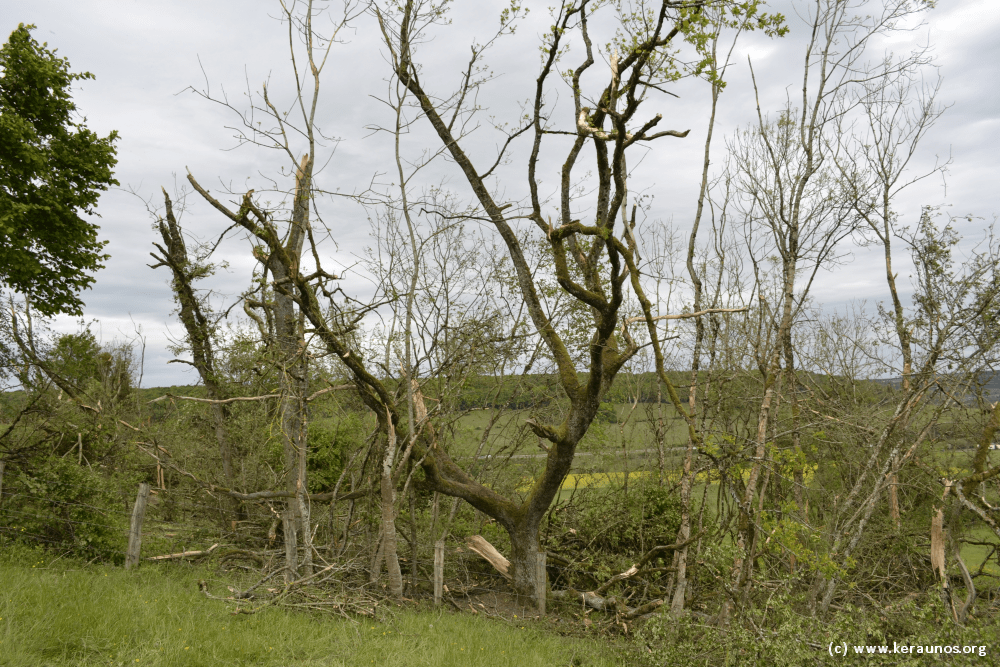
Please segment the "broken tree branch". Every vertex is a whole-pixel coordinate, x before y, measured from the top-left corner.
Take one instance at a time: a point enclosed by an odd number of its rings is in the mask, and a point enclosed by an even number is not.
[[[177,553],[161,555],[159,556],[147,557],[146,560],[154,561],[201,557],[209,555],[219,546],[219,543],[214,544],[206,550],[197,550],[185,551]]]
[[[477,535],[467,538],[466,543],[468,548],[479,555],[486,560],[503,576],[509,580],[513,579],[510,573],[510,562],[486,540],[482,536]]]

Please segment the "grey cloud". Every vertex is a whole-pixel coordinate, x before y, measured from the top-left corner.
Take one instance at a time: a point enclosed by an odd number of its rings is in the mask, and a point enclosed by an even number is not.
[[[266,0],[235,3],[222,0],[140,2],[123,0],[89,3],[48,0],[7,0],[0,11],[0,29],[5,37],[21,21],[38,23],[37,35],[70,59],[74,69],[94,71],[97,80],[84,82],[74,98],[96,132],[120,131],[118,179],[157,205],[160,188],[183,184],[186,166],[213,192],[222,193],[222,182],[239,191],[263,185],[259,173],[272,175],[289,162],[284,156],[248,147],[232,150],[234,113],[181,90],[204,87],[206,75],[213,93],[227,92],[233,105],[245,109],[247,84],[255,92],[269,76],[275,98],[289,99],[287,32],[272,19],[277,5]],[[953,212],[991,216],[997,208],[995,178],[1000,144],[996,82],[1000,46],[992,39],[1000,25],[1000,14],[989,0],[964,0],[939,7],[928,15],[928,25],[912,33],[912,44],[931,36],[944,79],[941,100],[954,104],[922,147],[921,165],[932,164],[935,156],[954,156],[946,196],[938,183],[926,183],[906,193],[904,216],[913,221],[922,204],[949,203]],[[121,190],[105,194],[100,205],[102,231],[112,257],[93,290],[85,294],[87,316],[102,320],[104,338],[130,335],[133,320],[141,324],[148,339],[145,385],[168,385],[194,381],[181,364],[166,365],[168,335],[179,336],[165,271],[147,268],[155,235],[141,199]],[[320,187],[348,192],[364,190],[377,172],[385,183],[392,181],[385,136],[374,134],[365,126],[389,122],[385,108],[374,97],[385,97],[389,72],[370,17],[362,17],[343,45],[335,46],[319,111],[325,132],[344,139],[319,181]],[[676,85],[680,100],[663,95],[650,100],[644,113],[663,112],[663,127],[692,130],[688,139],[667,141],[645,159],[633,189],[656,195],[650,218],[668,220],[684,230],[693,216],[709,99],[705,83],[687,80]],[[800,84],[802,29],[788,1],[771,3],[788,17],[793,33],[781,41],[750,34],[737,49],[720,109],[713,166],[722,169],[725,139],[754,119],[754,99],[745,57],[752,56],[765,109],[775,113]],[[534,10],[513,38],[502,40],[489,54],[489,63],[500,76],[484,93],[481,103],[497,116],[517,120],[518,104],[531,96],[539,63],[538,37],[550,24],[543,6]],[[470,39],[487,40],[496,29],[502,2],[455,2],[452,26],[438,31],[419,53],[428,87],[440,93],[453,89],[468,61]],[[851,269],[822,273],[814,291],[817,300],[840,309],[855,298],[880,299],[884,291],[878,256],[855,248]],[[324,202],[323,212],[339,247],[328,244],[327,254],[341,266],[352,264],[370,243],[365,211],[342,200]],[[211,281],[221,298],[234,298],[244,288],[253,265],[246,242],[237,235],[224,242],[220,256],[231,264]],[[192,196],[183,222],[190,233],[203,240],[213,239],[226,227],[220,216]],[[481,126],[469,137],[477,162],[486,163],[499,142],[482,115]],[[522,199],[523,161],[500,169],[506,197]],[[441,163],[428,172],[425,183],[450,183],[466,196],[453,164]],[[569,92],[563,87],[552,124],[570,129]],[[557,182],[558,152],[553,147],[543,163],[549,193]],[[371,287],[356,271],[348,273],[345,289],[364,292]],[[416,127],[405,145],[414,150],[430,136],[427,128]],[[607,67],[599,61],[591,76],[604,77]],[[75,321],[59,319],[56,327],[74,329]],[[968,224],[961,230],[973,236],[979,228]],[[899,51],[908,44],[897,40],[889,46]],[[571,51],[568,63],[581,55]],[[896,259],[905,266],[905,252]]]

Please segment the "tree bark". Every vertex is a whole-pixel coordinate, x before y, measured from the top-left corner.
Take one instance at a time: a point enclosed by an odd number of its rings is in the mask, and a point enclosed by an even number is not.
[[[293,530],[285,533],[286,553],[298,553],[289,549],[288,541],[299,537],[303,550],[301,561],[291,568],[301,576],[312,575],[312,535],[308,499],[306,398],[308,394],[307,355],[302,316],[289,289],[293,274],[297,274],[309,222],[309,214],[312,161],[308,154],[303,156],[297,172],[292,215],[284,257],[271,256],[269,266],[275,285],[272,308],[275,327],[275,339],[280,360],[280,395],[281,429],[287,490],[295,495],[288,505],[294,519]]]
[[[401,598],[403,594],[403,586],[402,575],[398,560],[396,527],[395,522],[395,492],[393,474],[393,468],[396,449],[396,439],[394,430],[389,420],[386,448],[381,467],[381,485],[382,555],[385,561],[388,573],[389,592],[396,598]]]
[[[298,567],[297,549],[296,518],[293,506],[290,502],[282,513],[282,524],[285,552],[285,560],[284,579],[286,584],[293,582],[299,578]]]
[[[511,541],[511,569],[512,585],[522,604],[531,604],[535,597],[536,591],[536,576],[537,558],[539,546],[538,537],[538,525],[526,523],[509,533]]]
[[[194,288],[194,281],[198,279],[199,267],[193,265],[187,251],[182,230],[173,211],[172,202],[164,189],[165,217],[158,220],[158,227],[164,246],[154,244],[161,254],[150,254],[159,262],[151,267],[167,266],[173,274],[172,289],[179,308],[179,317],[186,331],[193,364],[205,387],[209,400],[220,401],[227,397],[215,370],[215,352],[213,342],[213,332],[214,324],[209,313],[205,313],[206,304],[199,299]],[[236,488],[232,457],[232,453],[227,434],[228,407],[221,403],[212,403],[213,428],[226,482],[231,488]]]

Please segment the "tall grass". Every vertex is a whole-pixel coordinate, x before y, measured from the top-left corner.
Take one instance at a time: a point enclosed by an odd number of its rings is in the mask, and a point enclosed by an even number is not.
[[[206,599],[197,591],[196,579],[211,576],[207,570],[180,566],[146,566],[131,572],[108,566],[89,566],[58,561],[41,552],[31,552],[32,562],[25,562],[24,551],[16,557],[0,554],[0,664],[6,667],[81,666],[233,667],[240,666],[439,666],[607,665],[620,664],[598,641],[562,638],[531,627],[441,610],[393,609],[380,621],[359,621],[270,608],[253,615],[229,615],[224,603]]]

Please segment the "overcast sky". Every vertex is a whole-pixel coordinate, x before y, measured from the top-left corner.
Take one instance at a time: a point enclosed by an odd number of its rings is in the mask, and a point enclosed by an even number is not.
[[[167,338],[180,336],[164,269],[149,269],[151,244],[156,238],[143,199],[157,198],[161,185],[171,192],[189,167],[202,183],[218,192],[220,179],[240,192],[259,183],[258,172],[273,174],[284,164],[277,156],[248,146],[232,151],[234,113],[186,91],[189,86],[227,95],[235,107],[244,108],[247,85],[256,92],[266,78],[280,95],[289,70],[287,33],[275,19],[279,4],[271,0],[4,0],[0,5],[0,30],[5,38],[20,22],[37,24],[34,36],[70,59],[73,71],[91,71],[97,79],[80,84],[73,95],[90,128],[100,134],[119,131],[117,176],[122,188],[104,194],[99,205],[101,233],[111,257],[92,290],[84,293],[86,318],[97,320],[103,340],[131,336],[139,326],[147,340],[144,386],[194,383],[190,368],[168,362]],[[922,204],[943,204],[954,215],[973,214],[991,220],[1000,209],[997,180],[1000,169],[1000,95],[995,84],[1000,63],[1000,4],[993,0],[944,0],[925,16],[925,25],[885,45],[900,53],[912,44],[931,42],[943,81],[940,100],[952,106],[922,145],[918,167],[952,156],[946,191],[940,178],[921,183],[904,197],[903,218],[915,220]],[[363,15],[332,53],[321,100],[322,127],[342,140],[320,178],[320,188],[359,191],[391,166],[387,140],[365,128],[391,119],[375,97],[384,97],[388,72],[372,17]],[[694,208],[708,101],[707,85],[695,81],[678,84],[679,99],[664,97],[656,103],[664,115],[663,127],[692,132],[651,157],[644,186],[655,198],[651,216],[687,228]],[[757,35],[746,38],[738,49],[720,109],[716,136],[722,140],[754,118],[746,58],[752,56],[764,109],[777,110],[800,83],[802,27],[788,0],[771,4],[786,14],[792,35],[773,42]],[[516,103],[529,97],[538,68],[538,44],[550,2],[525,2],[534,10],[515,35],[504,39],[487,57],[498,77],[480,100],[499,116],[516,111]],[[456,0],[452,25],[437,31],[418,59],[425,64],[427,79],[440,93],[455,84],[468,59],[470,39],[486,40],[496,28],[502,2]],[[813,294],[830,308],[844,307],[850,299],[884,299],[884,270],[878,257],[855,248],[851,266],[823,276]],[[359,207],[336,202],[325,215],[338,245],[330,255],[341,266],[349,265],[369,241],[365,212]],[[243,290],[253,265],[245,243],[233,238],[220,251],[231,266],[212,283],[222,297],[231,298]],[[221,217],[193,198],[183,221],[188,232],[208,240],[226,228]],[[967,237],[982,237],[983,220],[959,227]],[[76,321],[60,317],[56,330],[74,331]],[[523,178],[523,159],[504,173]],[[717,140],[714,164],[720,164],[724,144]],[[444,165],[435,177],[458,176]],[[345,289],[363,290],[349,275]],[[469,193],[455,177],[451,184],[465,196]]]

